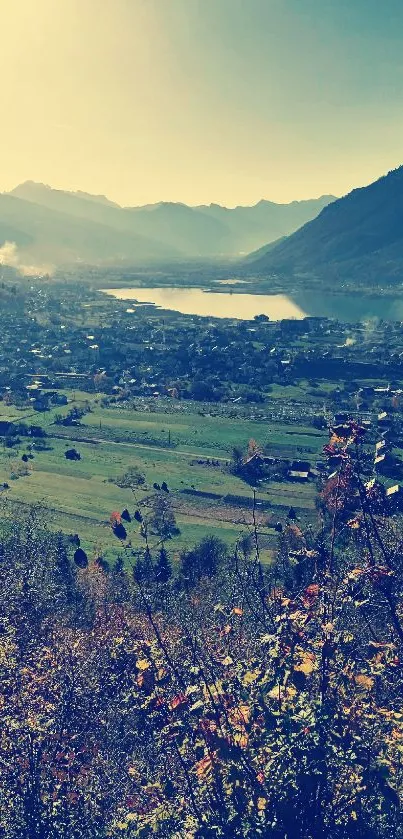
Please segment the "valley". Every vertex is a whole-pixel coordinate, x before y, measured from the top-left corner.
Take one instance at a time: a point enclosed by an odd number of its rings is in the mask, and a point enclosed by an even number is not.
[[[4,284],[3,334],[0,361],[0,429],[3,444],[0,454],[1,503],[14,509],[37,505],[51,528],[69,535],[78,533],[90,555],[100,550],[109,562],[121,553],[144,549],[141,527],[132,517],[137,508],[151,509],[164,481],[177,528],[166,544],[175,562],[185,550],[212,533],[232,546],[253,533],[254,519],[258,523],[261,558],[270,563],[279,547],[279,524],[283,527],[292,508],[303,526],[318,524],[317,501],[325,475],[322,450],[328,439],[327,426],[339,412],[366,417],[376,433],[376,413],[393,405],[394,438],[398,440],[401,421],[400,392],[403,382],[403,362],[400,355],[401,323],[375,320],[346,323],[319,316],[270,320],[259,314],[247,321],[229,317],[228,309],[221,318],[188,314],[147,305],[128,307],[126,295],[148,298],[154,289],[113,290],[116,300],[86,283],[34,280],[20,280],[15,294]],[[132,518],[124,545],[117,539],[109,520],[112,512],[128,509]],[[261,469],[249,472],[245,467],[252,447],[263,460]],[[290,478],[293,463],[308,463],[308,473],[302,480]],[[205,295],[206,301],[226,298],[240,307],[244,294]],[[119,485],[127,472],[142,476],[139,484]],[[400,477],[399,450],[393,476]],[[77,451],[77,460],[66,457],[67,451]],[[151,543],[158,547],[160,539],[156,533]],[[161,303],[170,298],[161,289]]]
[[[1,3],[0,354],[0,839],[403,839],[403,167],[402,162],[403,2],[366,0],[16,0]]]

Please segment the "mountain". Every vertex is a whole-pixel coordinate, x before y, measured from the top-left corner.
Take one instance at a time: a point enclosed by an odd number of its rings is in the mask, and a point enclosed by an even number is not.
[[[179,249],[184,256],[191,257],[207,257],[221,255],[232,255],[233,251],[226,248],[227,229],[225,224],[211,217],[201,209],[192,207],[181,203],[162,202],[157,204],[131,208],[125,211],[129,213],[134,228],[143,235],[149,236],[154,234],[160,241]]]
[[[286,239],[273,246],[271,245],[248,257],[248,266],[259,272],[273,272],[291,275],[307,275],[320,278],[365,281],[391,281],[403,279],[403,165],[368,186],[356,189],[325,207],[318,216]]]
[[[7,241],[17,244],[20,262],[49,267],[66,263],[84,262],[97,264],[103,262],[126,260],[138,262],[177,257],[178,253],[154,241],[148,240],[130,231],[116,229],[110,225],[63,212],[8,194],[0,194],[0,247]]]
[[[233,257],[292,232],[302,224],[316,215],[332,200],[333,196],[281,205],[262,200],[254,206],[229,209],[215,204],[191,207],[182,203],[163,202],[139,207],[122,207],[103,196],[57,190],[40,183],[27,181],[6,194],[0,195],[0,246],[7,238],[24,249],[24,258],[37,259],[56,264],[80,261],[98,263],[118,260],[135,262],[165,261],[190,258]]]
[[[136,229],[149,237],[152,231],[159,240],[171,243],[191,255],[212,256],[216,255],[237,256],[294,231],[303,224],[317,215],[330,201],[334,200],[334,196],[323,196],[318,199],[290,203],[284,205],[262,200],[253,206],[239,206],[230,209],[220,205],[214,204],[191,207],[185,204],[161,203],[142,207],[130,208],[136,219]]]
[[[307,222],[317,216],[320,211],[331,202],[335,200],[335,196],[325,195],[317,199],[294,201],[288,204],[279,204],[263,199],[253,206],[238,206],[232,209],[213,204],[197,208],[226,226],[228,231],[225,250],[235,253],[247,253],[268,243],[290,234]]]

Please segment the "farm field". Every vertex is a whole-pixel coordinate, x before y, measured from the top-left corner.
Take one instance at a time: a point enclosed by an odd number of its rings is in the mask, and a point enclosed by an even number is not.
[[[208,457],[230,458],[235,445],[245,449],[250,438],[256,439],[259,445],[285,457],[298,457],[304,452],[319,457],[327,434],[306,425],[291,425],[266,421],[238,419],[231,420],[225,417],[215,417],[204,414],[189,412],[181,414],[171,414],[159,412],[133,411],[122,408],[102,408],[95,404],[92,411],[84,416],[78,429],[73,430],[76,436],[112,440],[116,442],[134,442],[186,450],[191,453]],[[61,428],[58,432],[72,437],[72,429]]]
[[[286,457],[309,457],[312,461],[319,455],[327,435],[310,427],[202,415],[188,403],[182,414],[120,408],[101,408],[99,396],[75,392],[74,402],[44,413],[20,411],[13,406],[1,405],[0,418],[28,422],[42,426],[48,435],[33,452],[34,457],[24,464],[20,459],[33,439],[21,437],[18,445],[0,450],[0,483],[7,482],[10,488],[2,494],[10,504],[40,504],[52,527],[68,533],[78,533],[86,546],[94,550],[102,544],[104,554],[112,556],[121,551],[121,545],[112,532],[109,521],[112,511],[128,508],[132,514],[138,506],[147,505],[154,494],[153,484],[167,482],[180,534],[170,541],[169,546],[174,555],[210,533],[233,545],[242,533],[249,532],[252,524],[252,488],[228,471],[234,445],[246,450],[249,439],[253,438],[270,453]],[[267,523],[284,517],[292,505],[301,517],[315,516],[315,484],[297,484],[286,482],[266,482],[258,488],[256,498],[263,559],[269,560],[277,543],[277,535]],[[73,405],[78,406],[88,401],[92,410],[82,418],[79,427],[54,424],[57,414],[66,415]],[[129,489],[122,489],[114,482],[130,468],[144,474],[145,484],[134,493]],[[137,522],[128,525],[128,539],[134,549],[144,546]],[[73,461],[65,459],[65,450],[73,446],[80,452],[81,460]]]

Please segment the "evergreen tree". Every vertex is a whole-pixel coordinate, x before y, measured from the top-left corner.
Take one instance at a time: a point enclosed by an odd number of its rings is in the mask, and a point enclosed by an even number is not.
[[[218,571],[220,566],[227,556],[227,549],[225,544],[218,538],[214,536],[207,536],[197,545],[193,549],[182,554],[181,559],[181,570],[184,578],[193,584],[202,577],[213,577]]]
[[[137,584],[142,584],[144,577],[144,564],[141,558],[138,557],[135,564],[133,568],[133,578]]]
[[[155,572],[151,552],[148,546],[147,546],[144,553],[143,564],[143,579],[145,583],[152,583],[155,579]]]
[[[155,572],[156,580],[161,583],[165,583],[168,582],[172,575],[172,566],[167,552],[163,544],[159,552],[157,562],[155,568]]]
[[[113,572],[116,574],[120,574],[124,572],[124,564],[122,556],[119,556],[116,560],[113,567]]]

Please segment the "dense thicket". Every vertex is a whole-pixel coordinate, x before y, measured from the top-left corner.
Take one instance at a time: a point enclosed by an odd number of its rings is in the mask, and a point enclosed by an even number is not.
[[[293,518],[283,528],[278,559],[266,570],[260,565],[258,535],[252,529],[247,551],[244,538],[235,552],[229,554],[218,540],[208,540],[184,556],[174,575],[165,549],[146,550],[139,575],[129,547],[113,568],[91,557],[87,567],[78,567],[73,558],[77,545],[49,533],[35,510],[18,523],[4,516],[0,555],[1,590],[0,597],[0,836],[4,839],[74,839],[85,837],[268,837],[276,839],[398,839],[403,836],[400,802],[403,777],[402,639],[402,536],[398,517],[387,516],[366,491],[356,463],[344,453],[337,479],[322,494],[319,532],[303,534]],[[359,502],[351,512],[351,500],[355,494]]]

